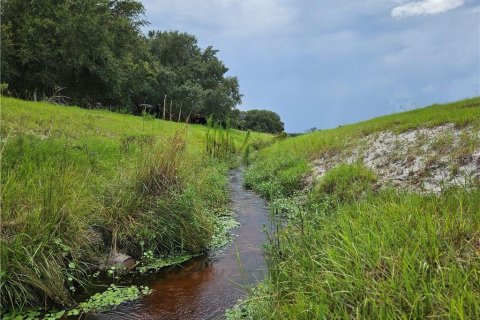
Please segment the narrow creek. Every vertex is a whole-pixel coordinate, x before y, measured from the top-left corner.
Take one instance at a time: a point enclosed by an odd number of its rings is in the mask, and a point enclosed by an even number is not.
[[[241,168],[230,172],[231,199],[236,217],[241,226],[231,230],[233,241],[224,249],[217,252],[212,252],[196,258],[180,266],[148,276],[143,276],[128,280],[129,284],[147,285],[155,291],[151,294],[134,302],[124,304],[109,312],[89,315],[88,319],[220,319],[224,318],[225,309],[233,307],[236,302],[244,296],[242,286],[255,284],[262,279],[266,271],[266,267],[262,251],[262,245],[265,240],[263,227],[269,224],[267,205],[266,201],[250,191],[244,189],[242,183],[242,173]]]

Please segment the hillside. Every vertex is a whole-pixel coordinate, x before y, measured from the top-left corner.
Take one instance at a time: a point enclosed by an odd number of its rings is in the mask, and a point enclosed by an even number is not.
[[[373,319],[428,318],[479,319],[480,313],[480,97],[435,106],[377,118],[363,122],[286,139],[260,151],[245,175],[246,185],[271,199],[271,210],[278,224],[277,231],[270,235],[267,250],[270,274],[260,287],[256,288],[248,300],[229,313],[230,318],[275,319],[303,319],[342,318]]]
[[[25,101],[1,97],[1,272],[1,309],[42,305],[49,302],[64,306],[74,305],[75,294],[97,270],[131,257],[142,263],[142,257],[168,259],[173,256],[189,257],[209,249],[222,235],[222,217],[228,209],[229,201],[227,172],[246,140],[246,133],[230,129],[208,129],[203,126],[161,121],[148,116],[138,117],[109,112]],[[206,151],[207,129],[218,147],[227,144],[229,153],[222,158],[211,157]],[[252,133],[248,141],[253,146],[269,139],[269,135]]]

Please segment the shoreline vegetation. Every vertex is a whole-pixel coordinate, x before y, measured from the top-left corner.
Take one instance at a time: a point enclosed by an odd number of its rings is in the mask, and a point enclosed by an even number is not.
[[[269,234],[266,253],[269,275],[260,285],[252,290],[248,298],[226,313],[229,319],[421,319],[429,318],[468,319],[480,319],[480,160],[480,97],[435,106],[377,118],[360,123],[286,139],[267,147],[259,152],[245,174],[245,185],[270,199],[271,218],[278,223],[276,232]],[[458,139],[445,139],[456,132],[446,132],[445,136],[431,137],[428,146],[452,155],[445,166],[457,176],[466,158],[477,168],[460,183],[442,185],[441,192],[421,191],[415,188],[397,188],[385,182],[369,164],[368,155],[347,161],[338,156],[349,150],[370,142],[381,133],[403,134],[424,128],[442,127],[458,129]],[[401,149],[404,153],[396,156],[415,160],[417,149]],[[323,169],[328,160],[338,162],[329,164],[328,169],[319,175],[318,158]],[[430,175],[428,169],[420,178]],[[457,146],[451,141],[459,141]]]
[[[234,225],[228,213],[229,205],[228,170],[237,163],[234,155],[267,143],[271,139],[271,135],[245,132],[216,126],[189,125],[158,120],[148,116],[139,117],[98,110],[87,110],[75,107],[55,105],[43,102],[28,102],[13,98],[2,97],[1,156],[2,215],[1,224],[1,298],[2,313],[7,309],[18,310],[41,306],[74,307],[78,302],[74,298],[98,271],[115,278],[120,267],[113,258],[122,255],[136,260],[140,269],[155,269],[177,263],[215,247],[225,245],[225,231]],[[123,290],[131,295],[149,290]],[[218,148],[215,155],[210,153],[212,148]],[[214,144],[208,147],[207,140]]]

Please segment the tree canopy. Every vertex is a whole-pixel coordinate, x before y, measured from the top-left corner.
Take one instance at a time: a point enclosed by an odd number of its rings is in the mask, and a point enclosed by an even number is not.
[[[247,130],[269,133],[280,133],[284,131],[284,124],[281,120],[279,115],[273,111],[265,110],[251,110],[243,112],[241,110],[238,114],[238,123],[240,128]]]
[[[140,1],[132,0],[45,0],[35,1],[13,0],[1,0],[1,37],[2,45],[1,66],[2,82],[8,82],[11,95],[28,99],[47,97],[59,92],[68,99],[69,103],[91,108],[99,105],[113,109],[127,109],[133,113],[139,113],[138,105],[149,105],[156,106],[153,111],[160,114],[160,109],[166,105],[166,111],[171,116],[184,119],[193,113],[212,114],[219,120],[225,120],[241,101],[238,78],[226,76],[228,69],[217,56],[218,51],[211,46],[201,50],[194,35],[174,31],[151,31],[145,36],[140,29],[148,23],[142,19],[144,8]]]

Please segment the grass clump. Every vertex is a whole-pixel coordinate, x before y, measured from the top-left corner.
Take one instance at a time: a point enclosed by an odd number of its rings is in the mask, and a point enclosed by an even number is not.
[[[325,201],[330,202],[333,206],[337,206],[346,203],[358,202],[369,193],[374,190],[377,179],[375,173],[370,169],[361,164],[340,164],[329,171],[323,176],[319,182],[315,185],[310,193],[310,202],[315,203]]]
[[[246,170],[245,174],[244,183],[247,188],[252,188],[263,196],[272,199],[277,197],[290,195],[301,186],[302,178],[309,170],[309,166],[305,158],[301,157],[287,156],[275,158],[270,158],[267,160],[261,160],[256,162]]]
[[[67,146],[66,141],[59,139],[44,141],[32,136],[11,138],[3,147],[2,162],[2,221],[0,250],[2,263],[1,281],[2,305],[25,304],[32,301],[40,302],[47,296],[59,303],[69,306],[72,302],[68,278],[75,279],[78,285],[84,277],[84,266],[79,260],[88,260],[88,256],[93,253],[88,246],[81,246],[80,243],[88,243],[89,231],[85,217],[90,210],[94,210],[95,206],[84,196],[88,193],[85,178],[76,161],[75,151]],[[78,268],[68,268],[69,263],[74,263]],[[32,289],[37,287],[41,294]]]
[[[221,123],[215,122],[214,123],[213,116],[210,116],[207,121],[206,144],[205,142],[206,151],[211,157],[218,158],[226,160],[232,160],[236,153],[236,148],[235,143],[231,134],[230,119],[226,119],[224,128]],[[248,139],[249,135],[247,132],[246,139]]]

